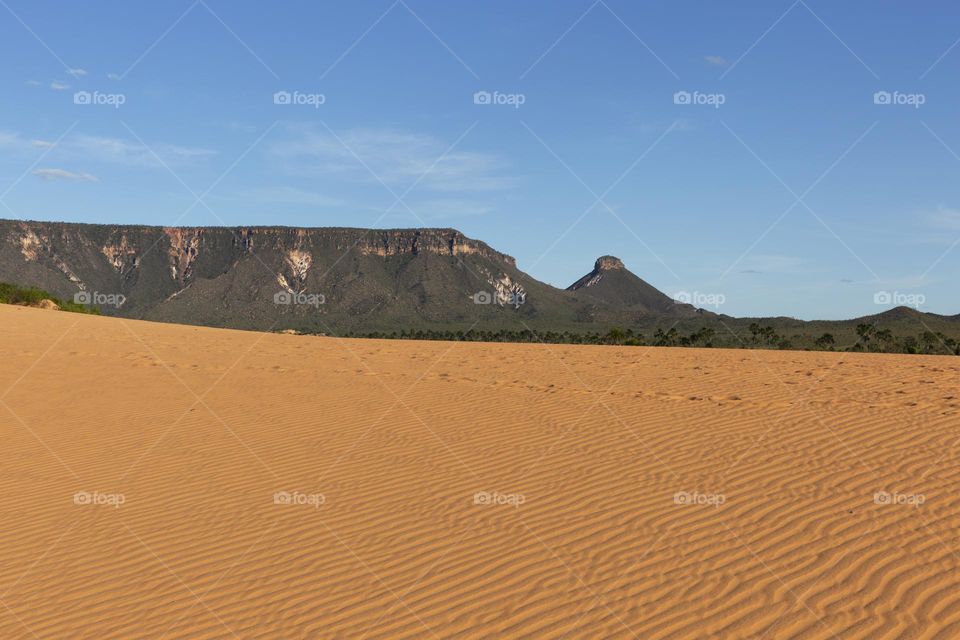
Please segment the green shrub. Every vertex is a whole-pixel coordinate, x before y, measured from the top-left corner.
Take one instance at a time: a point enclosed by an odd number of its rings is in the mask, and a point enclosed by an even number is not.
[[[12,284],[0,282],[0,303],[28,306],[37,306],[44,300],[51,300],[63,311],[100,315],[100,310],[95,307],[77,304],[71,301],[62,301],[44,290],[33,287],[23,287]]]

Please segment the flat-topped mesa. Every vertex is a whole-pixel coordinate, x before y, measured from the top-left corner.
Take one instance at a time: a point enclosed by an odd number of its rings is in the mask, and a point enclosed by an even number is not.
[[[101,306],[103,314],[162,321],[270,331],[281,327],[313,332],[353,333],[438,328],[490,330],[512,325],[505,314],[514,314],[537,330],[599,329],[609,325],[631,326],[643,317],[686,317],[695,313],[693,307],[679,305],[630,272],[620,259],[606,254],[597,259],[589,273],[568,288],[576,295],[560,291],[521,272],[511,257],[452,228],[369,229],[350,227],[236,226],[158,226],[0,220],[0,281],[38,287],[68,301],[79,291],[124,295],[123,306]],[[322,297],[324,305],[283,304],[281,293]]]
[[[491,248],[483,242],[468,238],[460,232],[452,229],[406,229],[402,230],[377,230],[366,233],[356,245],[363,254],[372,254],[385,257],[399,255],[427,253],[452,256],[478,254],[485,257],[503,260],[514,267],[516,259]]]
[[[341,252],[354,249],[365,255],[393,256],[427,254],[454,256],[475,255],[500,261],[516,268],[515,259],[492,248],[482,241],[470,239],[458,230],[449,228],[369,229],[334,227],[241,226],[237,227],[162,227],[139,225],[96,225],[76,223],[0,220],[0,232],[8,230],[26,260],[34,260],[44,247],[51,246],[50,239],[61,238],[74,244],[96,238],[98,249],[118,272],[125,273],[138,266],[140,256],[156,243],[156,234],[166,234],[174,280],[190,275],[190,270],[198,255],[209,251],[210,246],[224,247],[223,241],[242,253],[273,248],[284,250],[295,249],[309,251],[326,246]]]
[[[625,265],[619,258],[605,254],[596,260],[594,270],[597,271],[620,270],[625,269]]]
[[[332,227],[246,226],[230,227],[169,227],[134,225],[106,225],[78,223],[0,220],[0,273],[17,274],[24,264],[34,271],[35,282],[68,298],[78,288],[135,287],[138,281],[166,287],[160,294],[144,294],[143,300],[165,300],[170,294],[184,290],[198,278],[205,280],[221,278],[255,253],[257,260],[276,272],[273,279],[287,291],[301,293],[308,285],[310,269],[318,263],[332,269],[348,254],[385,258],[385,269],[396,278],[394,257],[438,256],[452,258],[451,263],[463,260],[491,262],[480,271],[490,271],[490,278],[501,278],[517,266],[514,259],[452,228],[371,229]],[[10,259],[4,263],[5,250],[10,252]],[[163,273],[158,281],[154,273]]]
[[[459,231],[445,228],[395,229],[320,228],[316,227],[299,228],[278,226],[251,226],[247,227],[208,227],[197,229],[181,229],[193,233],[204,231],[209,234],[228,233],[233,235],[233,244],[241,246],[244,251],[251,251],[256,246],[262,248],[276,242],[306,250],[307,246],[321,246],[328,243],[340,251],[354,248],[364,255],[377,255],[382,257],[420,254],[425,253],[450,256],[475,255],[501,260],[514,267],[516,263],[514,258],[493,249],[483,242],[469,238]]]

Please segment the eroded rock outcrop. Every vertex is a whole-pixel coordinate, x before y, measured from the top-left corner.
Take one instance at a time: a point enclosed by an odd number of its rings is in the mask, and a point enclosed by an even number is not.
[[[501,306],[510,305],[517,307],[526,302],[527,293],[521,284],[515,281],[507,274],[503,274],[498,278],[490,281],[496,295],[497,301]]]
[[[583,288],[591,287],[600,283],[604,277],[605,273],[612,271],[625,271],[624,263],[617,257],[607,255],[599,257],[595,262],[594,269],[569,287],[568,290],[574,291]]]
[[[496,251],[480,241],[473,240],[454,230],[430,230],[406,230],[372,231],[364,235],[357,243],[357,247],[364,255],[378,255],[382,257],[428,253],[453,256],[476,255],[503,261],[515,267],[515,260],[511,257]]]
[[[282,273],[277,274],[277,280],[281,287],[292,293],[299,293],[305,291],[308,272],[312,264],[313,260],[312,255],[308,252],[301,249],[293,249],[285,252],[283,257],[284,263],[284,268]]]
[[[43,250],[44,244],[42,238],[29,228],[24,226],[21,234],[15,239],[19,245],[21,253],[27,261],[36,261],[38,257],[38,253]]]
[[[169,240],[168,254],[171,277],[183,286],[192,274],[193,266],[199,255],[204,230],[200,228],[163,228]]]
[[[85,288],[83,281],[79,278],[56,251],[53,243],[49,234],[35,231],[28,223],[19,223],[18,231],[13,234],[13,242],[19,246],[20,252],[27,262],[37,262],[44,258],[48,260],[54,267],[65,275],[67,279],[81,290]]]
[[[121,234],[119,239],[115,242],[109,243],[101,247],[101,251],[113,268],[117,270],[121,275],[125,275],[135,268],[139,267],[140,261],[138,248],[132,245],[128,238],[127,234]]]

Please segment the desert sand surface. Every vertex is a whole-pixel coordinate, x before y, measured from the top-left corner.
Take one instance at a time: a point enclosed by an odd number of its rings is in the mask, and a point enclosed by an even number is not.
[[[864,354],[358,340],[245,332],[140,322],[0,305],[0,483],[0,638],[182,639],[405,638],[960,638],[960,474],[956,447],[960,433],[960,358]]]

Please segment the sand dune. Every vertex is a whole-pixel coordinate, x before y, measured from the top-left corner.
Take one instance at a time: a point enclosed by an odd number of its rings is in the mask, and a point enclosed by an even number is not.
[[[955,358],[819,353],[347,340],[184,327],[0,306],[0,465],[0,638],[287,638],[960,638],[960,469],[956,460],[960,421],[960,360]]]

